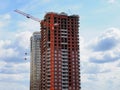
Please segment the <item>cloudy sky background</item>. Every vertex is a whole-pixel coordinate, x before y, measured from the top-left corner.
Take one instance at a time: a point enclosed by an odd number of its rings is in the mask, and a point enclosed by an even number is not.
[[[33,32],[35,31],[39,31],[39,23],[35,21],[26,18],[14,12],[13,10],[18,9],[30,14],[41,19],[42,19],[45,13],[51,11],[57,12],[59,13],[64,11],[70,15],[72,14],[76,14],[80,15],[80,37],[81,43],[80,41],[81,57],[81,84],[82,90],[119,90],[120,88],[120,10],[119,12],[120,5],[120,1],[118,0],[3,0],[1,1],[0,2],[0,90],[29,90],[29,75],[30,71],[29,69],[30,65],[29,61],[29,54],[28,57],[27,55],[28,59],[27,61],[24,60],[25,56],[24,53],[27,52],[29,53],[29,39]]]

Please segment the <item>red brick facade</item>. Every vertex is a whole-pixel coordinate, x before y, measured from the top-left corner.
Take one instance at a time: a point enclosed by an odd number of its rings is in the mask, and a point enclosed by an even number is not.
[[[59,14],[51,12],[49,13],[47,13],[41,23],[41,46],[41,75],[40,86],[41,90],[80,90],[80,75],[79,64],[80,66],[79,53],[79,16],[75,15],[68,16],[67,14],[63,13]]]

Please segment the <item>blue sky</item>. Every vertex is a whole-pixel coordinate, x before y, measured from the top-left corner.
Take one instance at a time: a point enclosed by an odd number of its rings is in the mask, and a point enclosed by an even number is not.
[[[120,5],[120,1],[118,0],[2,0],[0,3],[0,89],[3,90],[29,90],[29,74],[30,70],[29,69],[30,65],[29,60],[29,55],[26,57],[28,57],[28,61],[24,61],[24,56],[25,58],[24,52],[28,52],[29,54],[29,39],[33,32],[35,31],[39,31],[40,30],[38,22],[28,19],[14,12],[13,10],[18,9],[30,14],[41,19],[43,18],[45,13],[51,11],[60,13],[61,12],[65,12],[69,14],[69,15],[74,14],[78,14],[80,17],[80,36],[81,44],[80,42],[81,62],[81,84],[82,90],[119,90],[120,88],[120,47],[120,10],[119,12]]]

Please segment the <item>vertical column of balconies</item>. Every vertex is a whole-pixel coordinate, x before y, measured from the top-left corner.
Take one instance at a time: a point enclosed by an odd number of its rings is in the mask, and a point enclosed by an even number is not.
[[[40,87],[40,80],[39,82],[40,78],[40,70],[41,72],[40,66],[40,62],[41,64],[40,59],[40,39],[37,39],[36,42],[36,80],[37,78],[36,82],[38,90]]]
[[[71,16],[69,17],[68,32],[69,34],[68,35],[69,39],[68,37],[69,46],[69,50],[68,48],[69,52],[69,90],[80,90],[80,84],[79,81],[80,83],[79,79],[80,81],[79,74],[79,51],[78,53],[79,49],[79,45],[78,41],[79,43],[78,38],[79,38],[78,35],[78,17],[76,16]]]
[[[61,70],[62,65],[60,64],[62,63],[61,60],[61,48],[60,44],[61,44],[60,32],[59,27],[56,27],[55,25],[54,30],[54,49],[55,47],[54,52],[54,90],[61,90],[62,89],[61,86],[62,85],[61,82],[62,75]],[[58,23],[58,25],[60,25],[60,21],[61,22],[59,17],[56,15],[55,15],[54,19],[54,23]]]
[[[30,74],[30,90],[39,90],[40,82],[39,83],[40,75],[40,33],[38,32],[34,32],[32,37],[31,38],[31,59],[30,72],[31,76]]]
[[[50,88],[50,48],[47,48],[47,53],[46,57],[47,55],[46,62],[46,80],[47,82],[46,81],[47,87],[46,86],[47,89],[45,90],[49,90]],[[50,44],[50,42],[47,43]]]
[[[62,55],[62,90],[68,90],[68,82],[69,84],[68,79],[68,75],[69,77],[68,72],[68,44],[67,40],[68,36],[67,37],[68,32],[67,34],[67,29],[61,29],[61,43],[62,49],[61,47],[62,53],[61,51]],[[64,22],[64,24],[65,24],[65,23]]]
[[[31,44],[30,42],[31,49],[30,47],[31,54],[30,52],[31,55],[30,60],[30,90],[33,90],[33,44],[32,40],[33,42],[33,37],[31,37],[30,40]]]
[[[47,56],[46,58],[47,54],[46,56],[47,52],[47,32],[46,28],[44,28],[41,24],[41,30],[42,28],[41,33],[41,81],[40,79],[41,83],[41,87],[40,85],[41,90],[46,90],[47,86],[47,84],[46,81],[47,83],[46,78],[47,78],[46,71],[46,62]]]
[[[54,90],[69,90],[67,89],[68,87],[68,59],[67,46],[68,42],[67,44],[67,15],[58,15],[58,19],[57,17],[58,22],[57,22],[59,26],[58,30],[57,32],[56,30],[58,39],[56,40],[58,40],[57,44],[58,42],[57,46],[58,52],[57,50],[58,58],[57,60],[58,66],[57,68],[59,69],[58,80],[59,84],[58,82],[58,88]]]

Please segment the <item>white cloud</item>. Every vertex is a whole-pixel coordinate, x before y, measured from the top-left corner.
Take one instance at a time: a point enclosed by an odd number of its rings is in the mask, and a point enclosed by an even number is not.
[[[7,63],[6,62],[1,60],[0,63],[0,72],[1,72],[3,68],[4,68]]]
[[[120,71],[116,71],[112,73],[108,73],[104,74],[106,73],[102,74],[104,73],[98,74],[93,74],[91,75],[87,74],[83,75],[82,82],[82,86],[85,86],[81,89],[85,90],[88,90],[89,87],[89,90],[119,90],[120,89],[119,84],[120,86],[119,81],[119,77],[120,73],[116,73]]]
[[[98,36],[94,39],[89,42],[85,42],[84,40],[85,45],[86,46],[82,48],[81,55],[81,67],[82,89],[84,90],[88,90],[89,87],[89,90],[116,90],[120,89],[119,79],[120,71],[119,73],[120,67],[119,68],[120,56],[120,30],[116,28],[109,28],[99,36]],[[105,51],[103,50],[102,49],[105,43],[102,43],[101,41],[106,39],[107,37],[107,39],[105,42],[109,42],[107,40],[114,40],[111,42],[117,44],[112,48],[106,49]],[[101,49],[99,51],[91,50],[91,48],[93,49],[96,48],[96,45],[100,47]],[[112,44],[107,44],[107,46],[111,45]],[[100,46],[101,42],[103,46]],[[91,45],[92,43],[93,47],[91,47]],[[115,41],[117,42],[114,42]]]
[[[16,81],[20,81],[29,80],[29,73],[24,73],[20,74],[21,73],[17,74],[0,74],[0,81],[6,81],[4,80],[13,81],[15,82]]]
[[[108,3],[115,3],[117,1],[115,0],[108,0]]]
[[[104,37],[104,36],[108,37],[112,37],[116,39],[119,39],[120,37],[120,30],[117,28],[112,27],[107,29],[106,28],[105,32],[103,32],[100,36],[100,37]]]
[[[1,40],[0,41],[0,58],[3,57],[8,57],[17,56],[18,54],[18,52],[13,48],[8,47],[11,45],[11,41],[9,40],[3,40],[5,41]]]
[[[33,34],[29,31],[25,31],[23,32],[17,33],[16,36],[16,40],[18,43],[18,45],[24,49],[29,49],[30,45],[30,38],[32,35]]]
[[[0,29],[8,25],[10,21],[11,17],[10,14],[2,14],[4,15],[0,15],[0,19],[1,17],[0,22]]]
[[[11,43],[11,41],[9,40],[0,40],[0,48],[6,46],[10,45]]]
[[[82,77],[81,76],[82,80],[81,79],[82,83],[82,87],[84,87],[81,89],[86,90],[89,88],[89,90],[97,89],[98,90],[109,90],[107,89],[112,90],[120,89],[119,84],[120,86],[119,81],[119,77],[120,73],[119,72],[119,68],[118,68],[113,65],[106,65],[104,64],[100,66],[100,69],[104,69],[108,68],[113,70],[108,72],[107,71],[103,73],[91,73],[93,74],[89,73],[85,73],[81,75]]]
[[[120,40],[120,30],[115,28],[110,28],[108,29],[98,37],[90,43],[92,45],[89,45],[92,50],[97,51],[106,51],[114,48],[119,44]]]
[[[87,56],[87,60],[91,61],[90,62],[102,64],[102,63],[106,63],[119,61],[120,56],[119,52],[120,54],[120,48],[119,50],[120,42],[120,30],[116,28],[110,28],[108,29],[93,40],[91,40],[89,44],[89,41],[87,45],[85,46],[88,46],[84,48],[88,48],[86,49],[88,50],[84,49],[84,52],[88,52],[86,53],[88,54],[84,53],[84,55],[87,55],[86,58]]]
[[[33,20],[30,20],[28,19],[24,21],[20,21],[16,24],[18,25],[18,29],[15,36],[16,41],[18,41],[18,45],[23,48],[25,49],[29,49],[30,43],[30,37],[31,37],[33,32],[36,31],[40,31],[40,23]]]
[[[5,23],[1,22],[0,23],[0,28],[5,26]]]
[[[12,63],[8,62],[0,61],[0,66],[1,64],[0,71],[0,81],[4,81],[8,79],[8,81],[22,81],[29,80],[30,73],[29,75],[30,69],[30,63],[29,62],[25,63]]]
[[[8,48],[10,49],[4,49],[1,54],[4,58],[5,57],[9,57],[16,56],[18,55],[18,52],[12,48]],[[2,54],[3,54],[4,55],[2,55]]]
[[[9,90],[7,89],[12,90],[29,90],[29,86],[24,84],[17,83],[13,82],[0,82],[0,86],[1,90]]]
[[[111,63],[118,61],[120,57],[120,51],[114,50],[110,50],[112,51],[100,52],[92,52],[92,54],[89,59],[91,61],[89,62],[98,63],[99,64],[113,62]]]
[[[11,15],[7,13],[5,14],[0,15],[1,20],[10,20],[11,19]]]
[[[91,58],[89,59],[91,62],[98,63],[106,63],[111,62],[118,61],[120,57],[120,49],[118,48],[120,45],[120,30],[115,28],[112,28],[108,29],[98,37],[97,38],[97,39],[91,41],[91,44],[88,44],[88,48],[89,47],[94,51],[90,51],[93,53],[89,55],[92,55],[88,58]]]
[[[80,45],[81,43],[80,48],[83,49],[85,45],[85,41],[83,37],[81,35],[80,40]]]
[[[11,18],[10,14],[5,14],[1,16],[0,17],[1,18],[7,20],[11,19]]]
[[[30,31],[34,32],[35,31],[39,31],[40,29],[40,23],[36,21],[28,19],[26,20],[20,21],[17,23],[18,27],[18,31],[21,32],[26,31]]]
[[[19,75],[20,73],[28,73],[30,69],[30,63],[28,62],[27,63],[19,63],[17,64],[17,63],[10,63],[5,66],[4,66],[4,70],[6,70],[4,71],[5,73],[18,73]],[[9,66],[7,67],[7,66]],[[10,67],[8,68],[8,67]]]
[[[12,36],[12,38],[8,40],[0,40],[0,51],[1,49],[0,54],[0,59],[2,58],[3,60],[3,57],[5,61],[16,61],[16,62],[21,59],[23,59],[24,56],[24,51],[28,52],[27,51],[29,50],[30,44],[30,36],[32,35],[33,31],[37,31],[38,30],[39,32],[39,22],[31,21],[33,20],[29,20],[26,22],[20,22],[15,25],[19,28],[19,30],[11,34],[11,32],[6,32],[9,33],[9,36],[7,37]],[[10,19],[9,15],[5,15],[4,18],[5,19]],[[0,29],[1,30],[3,27],[0,28]],[[6,31],[1,31],[4,32]],[[23,55],[21,55],[22,53]]]

